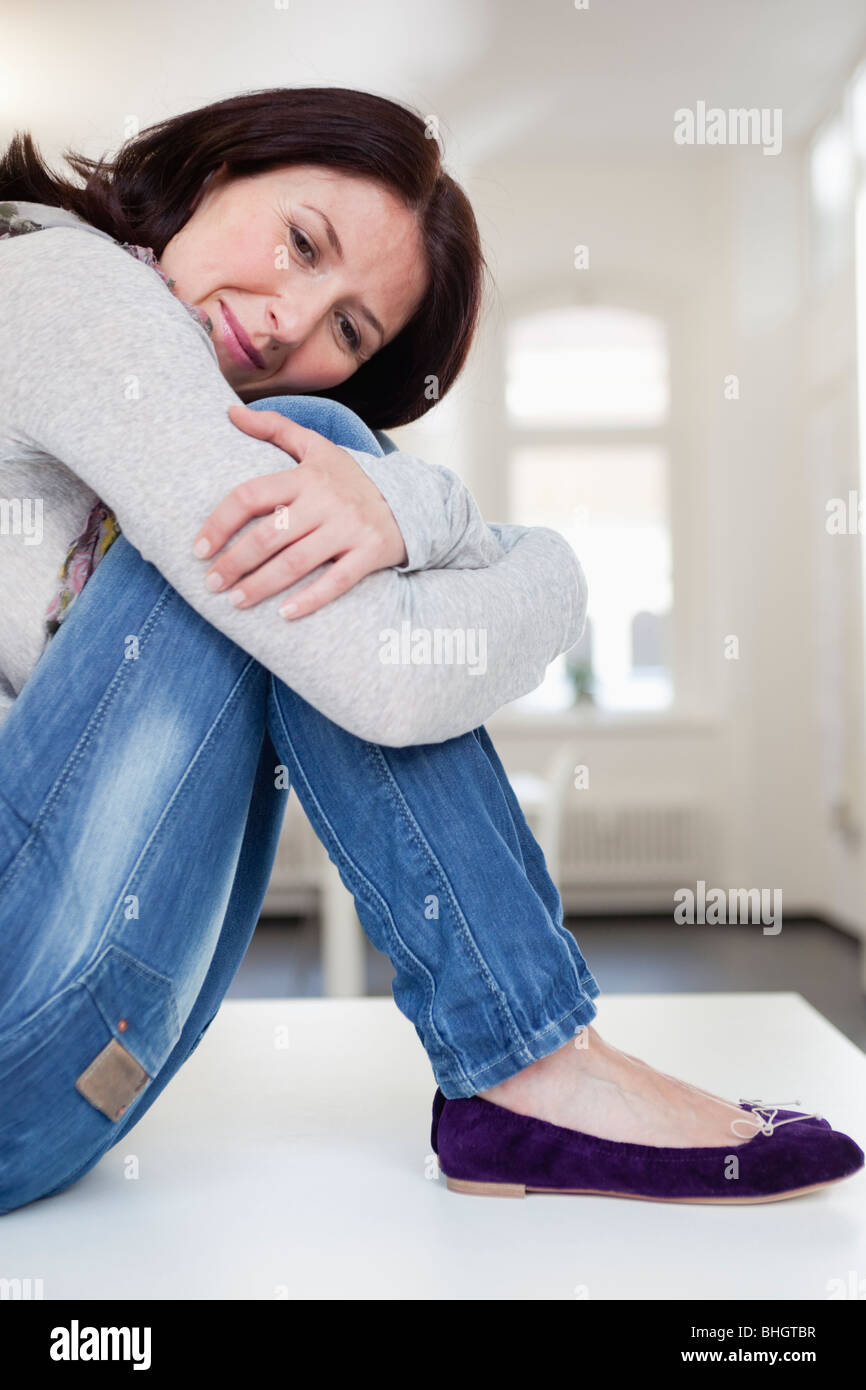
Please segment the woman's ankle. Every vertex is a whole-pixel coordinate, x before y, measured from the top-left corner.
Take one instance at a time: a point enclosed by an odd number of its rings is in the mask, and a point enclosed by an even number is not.
[[[591,1048],[597,1056],[607,1047],[591,1023],[579,1032],[575,1037],[542,1058],[536,1060],[493,1087],[477,1093],[479,1097],[493,1102],[512,1101],[523,1095],[529,1095],[548,1087],[566,1075],[572,1083],[581,1064],[587,1062]]]

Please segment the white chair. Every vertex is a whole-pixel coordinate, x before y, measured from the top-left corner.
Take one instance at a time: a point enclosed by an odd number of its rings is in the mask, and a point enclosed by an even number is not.
[[[342,882],[336,867],[322,848],[322,860],[320,884],[320,923],[322,949],[323,993],[327,998],[354,997],[365,994],[365,935],[355,909],[354,899]]]

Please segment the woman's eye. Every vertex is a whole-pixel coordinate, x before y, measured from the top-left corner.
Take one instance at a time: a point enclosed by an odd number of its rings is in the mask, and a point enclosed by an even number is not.
[[[291,229],[292,240],[296,250],[307,260],[307,252],[311,253],[311,258],[315,256],[315,250],[304,234],[296,228]]]
[[[357,352],[361,345],[361,341],[356,329],[349,319],[341,315],[339,320],[340,326],[340,331],[346,343],[353,351]],[[348,334],[344,332],[344,325],[349,328]]]

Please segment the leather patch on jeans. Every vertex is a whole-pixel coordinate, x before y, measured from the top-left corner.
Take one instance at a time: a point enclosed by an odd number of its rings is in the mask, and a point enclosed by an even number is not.
[[[113,1121],[117,1121],[150,1079],[148,1075],[138,1062],[120,1043],[113,1038],[78,1078],[74,1087],[95,1107]]]

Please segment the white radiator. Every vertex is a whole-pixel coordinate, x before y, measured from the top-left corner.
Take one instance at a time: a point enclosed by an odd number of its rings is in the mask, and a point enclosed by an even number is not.
[[[712,808],[685,795],[628,793],[615,799],[601,799],[597,793],[569,791],[558,808],[555,798],[537,794],[542,780],[523,801],[525,811],[568,911],[600,909],[668,910],[676,887],[693,886],[698,879],[719,882],[719,847]],[[291,795],[263,912],[273,914],[316,911],[326,856],[295,796]]]
[[[710,820],[706,808],[687,801],[666,803],[658,800],[642,802],[627,801],[566,809],[560,832],[560,861],[563,880],[574,883],[605,883],[651,884],[675,882],[686,884],[707,872],[707,853],[710,842]]]

